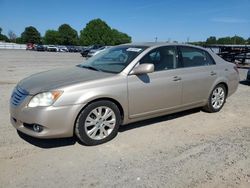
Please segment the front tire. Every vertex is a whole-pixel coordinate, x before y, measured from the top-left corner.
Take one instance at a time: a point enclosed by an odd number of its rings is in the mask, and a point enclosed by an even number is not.
[[[111,140],[112,139],[117,135],[119,127],[121,123],[121,115],[119,109],[116,104],[110,101],[105,100],[101,100],[92,103],[82,110],[82,111],[79,115],[76,121],[75,129],[75,133],[76,135],[80,140],[82,142],[86,145],[96,145],[104,143]]]
[[[222,84],[220,84],[216,86],[215,87],[212,91],[208,100],[208,102],[206,106],[205,105],[204,110],[211,113],[220,111],[224,105],[226,100],[226,89],[224,85]]]

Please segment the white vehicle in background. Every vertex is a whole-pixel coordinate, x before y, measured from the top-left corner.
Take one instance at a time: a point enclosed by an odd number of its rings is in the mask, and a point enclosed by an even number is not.
[[[58,46],[58,51],[61,52],[68,52],[69,51],[67,47],[65,46]]]
[[[59,50],[59,48],[57,46],[53,45],[48,45],[47,47],[47,51],[54,52],[58,52]]]
[[[96,55],[101,52],[107,49],[111,48],[111,46],[103,46],[103,47],[96,49],[94,49],[90,50],[88,54],[87,53],[87,57],[91,57]]]

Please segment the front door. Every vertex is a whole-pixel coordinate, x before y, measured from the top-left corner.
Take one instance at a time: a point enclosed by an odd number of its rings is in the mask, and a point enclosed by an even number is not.
[[[127,80],[128,88],[129,110],[129,118],[135,118],[147,115],[155,114],[179,107],[181,105],[182,91],[182,81],[177,76],[175,72],[175,68],[178,60],[176,48],[173,46],[167,46],[154,49],[143,57],[139,62],[140,64],[147,63],[152,63],[155,67],[155,71],[152,73],[140,75],[129,75]]]

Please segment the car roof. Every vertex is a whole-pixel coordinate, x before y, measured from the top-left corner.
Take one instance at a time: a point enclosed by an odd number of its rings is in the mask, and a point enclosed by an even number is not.
[[[205,48],[201,48],[203,47],[188,44],[180,43],[176,43],[160,42],[145,42],[143,43],[130,43],[124,44],[122,45],[137,46],[153,47],[169,46],[182,46],[193,47],[197,48],[205,50],[203,49]]]

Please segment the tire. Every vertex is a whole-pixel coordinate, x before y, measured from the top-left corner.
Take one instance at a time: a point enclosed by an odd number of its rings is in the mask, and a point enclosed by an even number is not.
[[[203,108],[206,111],[211,113],[218,112],[221,110],[224,105],[226,101],[227,90],[223,84],[218,84],[212,91],[209,97],[207,105]]]
[[[110,101],[105,100],[101,100],[92,103],[87,106],[82,111],[78,116],[75,126],[75,133],[76,135],[83,144],[91,146],[92,145],[96,145],[104,143],[109,141],[115,137],[117,135],[119,127],[121,123],[121,115],[119,109],[116,104]]]

